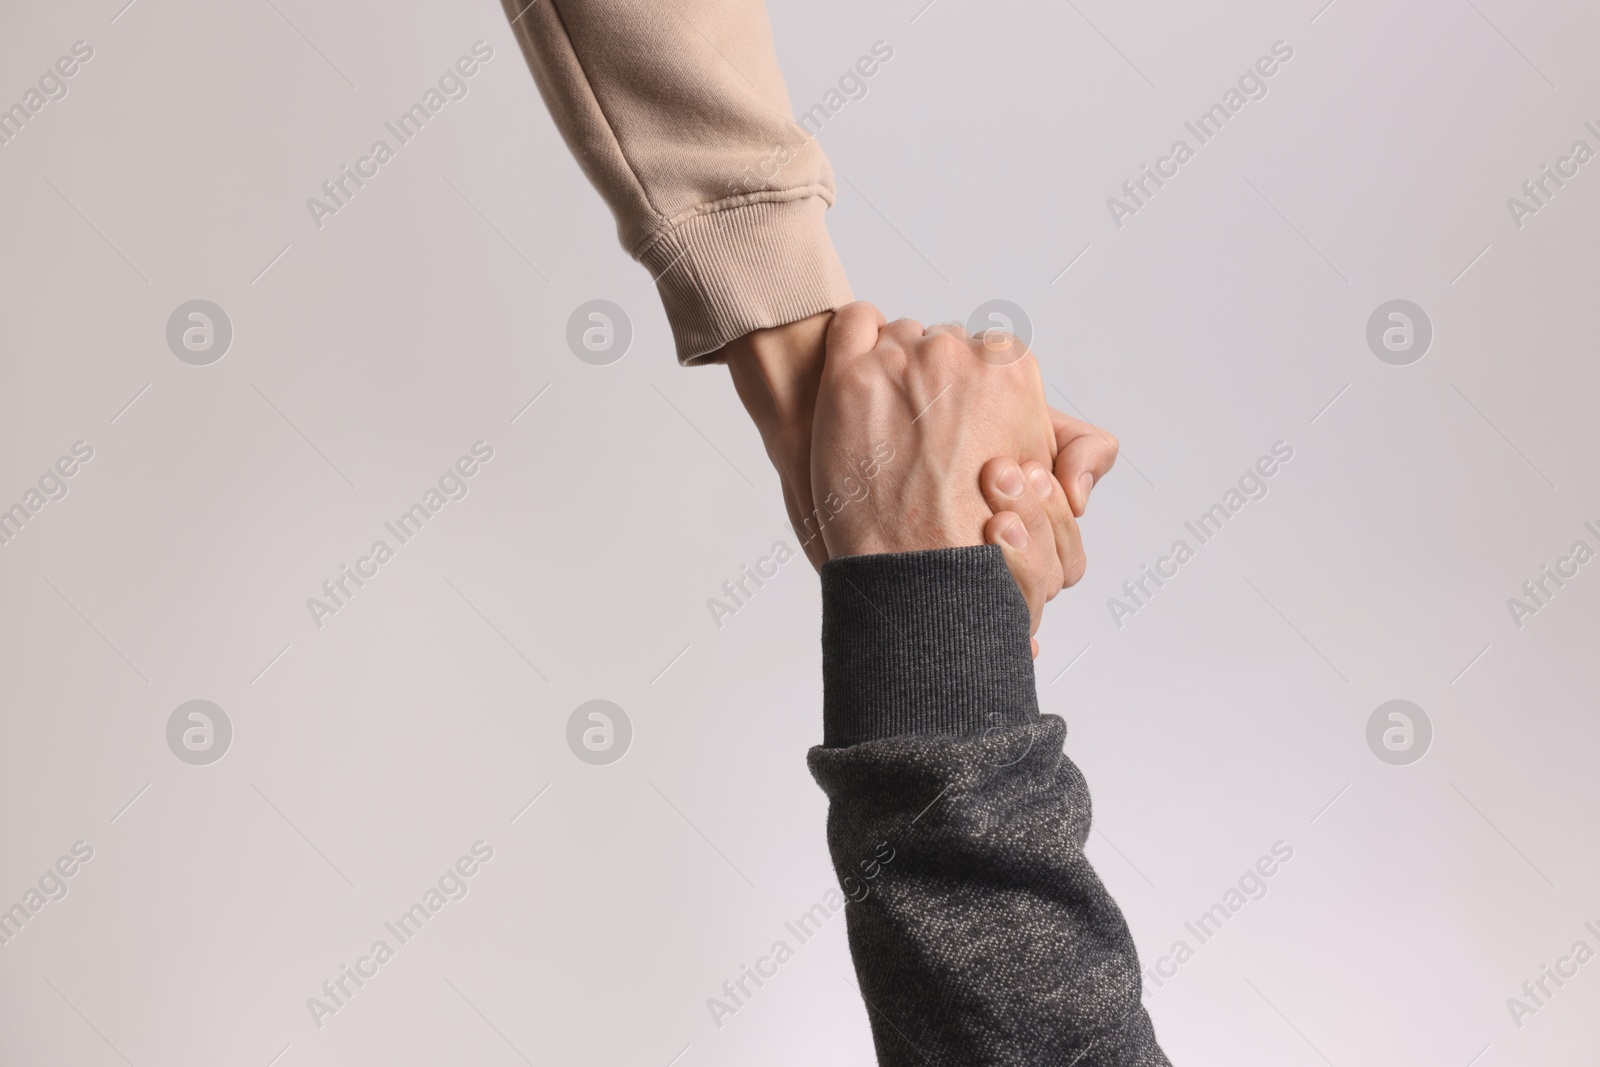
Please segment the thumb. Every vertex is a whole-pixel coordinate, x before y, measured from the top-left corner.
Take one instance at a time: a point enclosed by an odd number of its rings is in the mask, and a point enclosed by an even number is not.
[[[984,542],[1000,547],[1008,569],[1027,603],[1030,618],[1029,633],[1036,633],[1040,625],[1046,600],[1047,576],[1047,564],[1054,559],[1052,545],[1050,554],[1030,550],[1031,542],[1026,526],[1021,517],[1014,512],[1003,511],[993,515],[984,525]],[[1037,646],[1035,641],[1033,654],[1037,655]]]

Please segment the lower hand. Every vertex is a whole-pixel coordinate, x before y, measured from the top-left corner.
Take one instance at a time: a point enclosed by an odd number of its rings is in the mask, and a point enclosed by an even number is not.
[[[822,502],[820,532],[830,557],[997,543],[1029,605],[1033,631],[1037,629],[1045,602],[1082,576],[1085,561],[1074,513],[1081,510],[1093,481],[1114,462],[1114,442],[1091,427],[1048,410],[1036,361],[1025,351],[996,360],[993,347],[955,327],[924,328],[907,319],[887,324],[871,305],[853,304],[837,312],[829,328],[827,354],[816,404],[811,468],[813,497]],[[1086,465],[1091,475],[1076,503],[1058,480],[1058,472],[1074,479]]]
[[[818,569],[830,556],[817,522],[829,512],[817,510],[827,495],[812,493],[812,446],[815,412],[834,312],[826,312],[782,326],[755,331],[732,342],[723,352],[737,392],[756,425],[781,482],[786,509],[810,561]],[[1054,438],[1054,476],[1074,519],[1084,513],[1091,489],[1113,466],[1119,445],[1105,430],[1046,407],[1050,435]],[[1001,544],[1022,588],[1049,587],[1051,577],[1059,568],[1062,586],[1072,585],[1083,572],[1081,545],[1074,551],[1072,538],[1033,539],[1031,546],[1057,541],[1056,568],[1034,548],[1021,558],[1009,544],[995,539],[1010,524],[985,520],[983,540]],[[984,359],[1006,344],[989,334],[970,340],[960,330],[936,326],[929,332],[907,319],[893,324],[894,335],[916,348],[918,336],[937,332],[967,343],[969,349]],[[862,323],[886,324],[875,308],[863,303],[846,308],[855,319],[856,328],[840,331],[836,339],[858,346],[869,339]],[[989,480],[982,487],[991,512],[1006,512],[1005,500]],[[1017,513],[1027,501],[1008,511],[1022,520],[1023,532],[1040,527],[1037,518]],[[1037,376],[1037,366],[1029,354],[1024,359]],[[1016,412],[1001,412],[1002,419],[1016,419]],[[1052,531],[1063,524],[1051,518]],[[988,355],[977,351],[981,343]]]

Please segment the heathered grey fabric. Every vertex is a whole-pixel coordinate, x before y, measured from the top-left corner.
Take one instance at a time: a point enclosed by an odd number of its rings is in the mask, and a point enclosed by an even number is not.
[[[846,896],[848,936],[861,991],[866,1002],[881,1065],[1054,1065],[1058,1067],[1169,1067],[1140,1001],[1140,974],[1134,945],[1123,917],[1082,852],[1092,816],[1086,781],[1062,750],[1065,721],[1038,713],[1025,603],[995,546],[842,558],[823,567],[824,741],[807,756],[811,771],[830,799],[827,841]]]

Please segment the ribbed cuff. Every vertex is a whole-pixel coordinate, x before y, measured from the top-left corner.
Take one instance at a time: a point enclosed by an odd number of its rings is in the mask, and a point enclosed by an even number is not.
[[[993,727],[1027,723],[1038,716],[1027,606],[996,545],[846,557],[827,562],[822,569],[824,708],[824,747],[836,747],[901,735],[971,736]]]
[[[851,289],[825,227],[826,200],[813,195],[791,200],[755,202],[688,218],[655,241],[639,259],[655,278],[670,323],[681,364],[693,364],[753,330],[784,325],[852,302]]]

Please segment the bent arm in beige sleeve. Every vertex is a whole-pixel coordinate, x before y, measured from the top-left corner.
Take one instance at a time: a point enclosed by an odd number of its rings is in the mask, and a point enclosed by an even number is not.
[[[794,122],[762,0],[534,0],[502,0],[543,97],[569,147],[613,211],[622,245],[654,277],[673,331],[680,363],[712,362],[728,342],[761,328],[784,325],[852,301],[850,288],[825,226],[824,213],[835,197],[832,174],[820,145]]]

